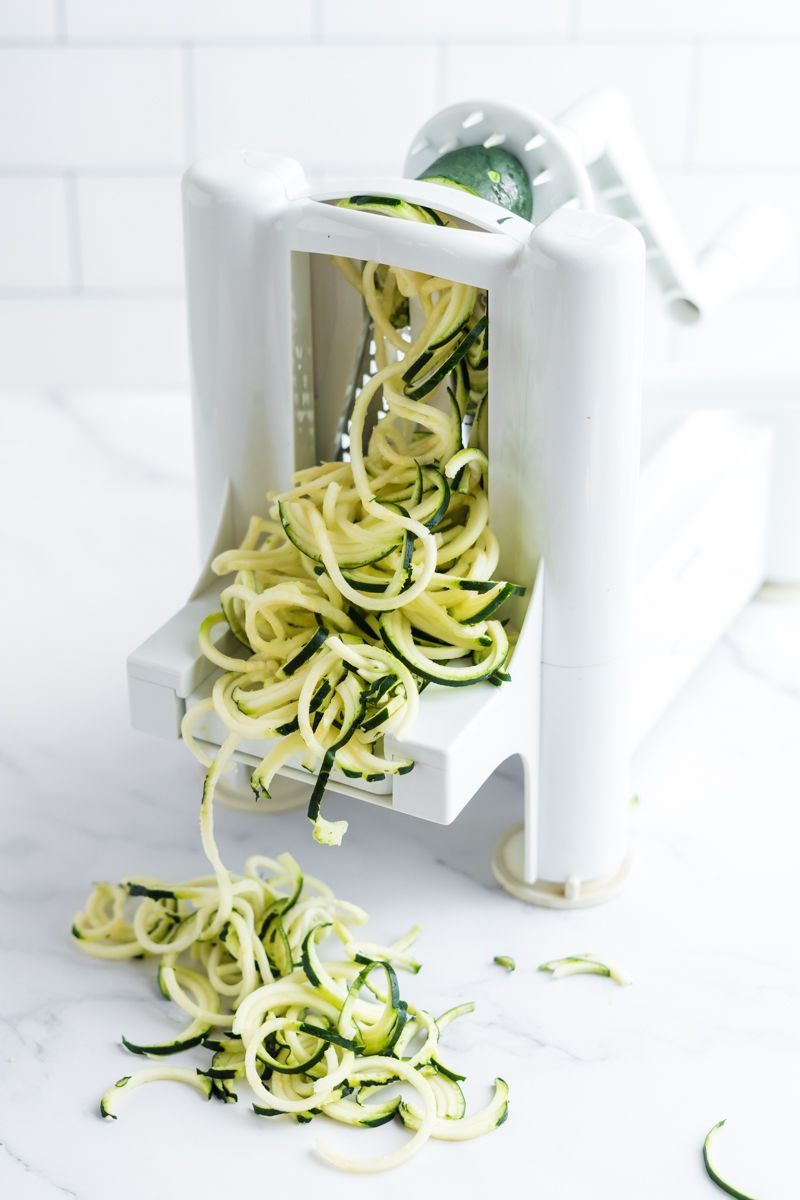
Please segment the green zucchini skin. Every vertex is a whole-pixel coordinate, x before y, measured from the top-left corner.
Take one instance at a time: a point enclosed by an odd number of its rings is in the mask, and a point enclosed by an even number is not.
[[[488,147],[475,145],[460,147],[446,153],[432,163],[418,178],[457,187],[490,201],[527,220],[531,219],[533,211],[533,192],[528,175],[519,160],[502,146]]]
[[[723,1191],[737,1200],[755,1200],[752,1196],[737,1189],[721,1177],[711,1161],[710,1148],[712,1140],[717,1131],[726,1124],[726,1119],[722,1119],[710,1129],[704,1140],[703,1147],[703,1163],[709,1178]]]
[[[426,206],[412,204],[396,197],[389,197],[378,195],[357,195],[338,201],[341,207],[358,209],[410,219],[422,219],[425,223],[440,225],[444,223],[439,213]]]
[[[284,677],[288,677],[296,672],[324,643],[328,636],[328,631],[324,625],[319,625],[310,639],[294,657],[284,664],[279,673]]]
[[[158,1043],[145,1045],[134,1043],[123,1035],[120,1041],[130,1053],[149,1057],[166,1056],[203,1044],[211,1027],[188,1038],[177,1038],[170,1042]]]
[[[410,383],[415,365],[405,373],[403,377],[406,383],[405,394],[411,399],[417,400],[425,397],[431,392],[452,372],[467,353],[470,347],[478,341],[487,325],[488,318],[485,314],[471,327],[449,356],[444,361],[421,380],[414,384]]]
[[[415,674],[431,683],[452,687],[467,686],[489,678],[503,667],[509,651],[508,639],[499,624],[495,630],[496,640],[489,638],[491,650],[483,659],[476,661],[471,665],[452,666],[431,663],[425,656],[410,634],[404,633],[396,611],[382,614],[381,619],[381,634],[387,648]]]
[[[404,539],[404,530],[399,529],[388,533],[379,531],[373,544],[369,549],[355,550],[349,556],[344,554],[338,558],[340,567],[344,569],[354,569],[370,565],[383,559]],[[321,555],[314,542],[308,539],[291,519],[291,505],[284,502],[278,502],[277,509],[282,526],[287,537],[301,553],[314,561],[321,562]],[[387,501],[385,506],[390,507]]]

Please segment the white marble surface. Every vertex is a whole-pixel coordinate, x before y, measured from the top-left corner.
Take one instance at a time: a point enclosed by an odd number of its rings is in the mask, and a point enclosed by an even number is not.
[[[642,801],[632,814],[635,868],[626,892],[605,907],[570,914],[526,908],[498,891],[489,874],[489,849],[518,816],[521,800],[511,782],[490,781],[451,828],[434,827],[344,798],[330,805],[352,822],[341,851],[314,846],[300,813],[265,818],[223,810],[218,823],[224,857],[236,868],[247,852],[288,850],[373,914],[375,936],[393,937],[414,919],[423,923],[421,975],[402,979],[407,994],[434,1009],[472,997],[478,1012],[449,1032],[450,1058],[468,1069],[468,1099],[482,1104],[495,1073],[508,1078],[512,1098],[509,1121],[491,1137],[465,1145],[431,1144],[411,1165],[379,1182],[382,1196],[503,1193],[558,1198],[698,1200],[716,1194],[699,1161],[703,1134],[723,1115],[730,1119],[719,1141],[718,1162],[761,1200],[786,1200],[799,1194],[794,1149],[800,1105],[800,970],[797,879],[800,781],[800,605],[752,604],[635,757],[634,782]],[[4,398],[1,458],[5,621],[0,857],[0,1195],[6,1200],[90,1200],[230,1196],[257,1187],[274,1196],[323,1186],[361,1196],[376,1183],[336,1176],[312,1156],[319,1127],[258,1121],[245,1104],[227,1108],[166,1084],[135,1096],[117,1124],[98,1119],[97,1099],[108,1084],[137,1065],[119,1044],[120,1033],[143,1037],[167,1032],[172,1018],[157,997],[151,965],[95,963],[74,951],[67,929],[92,880],[143,871],[177,878],[203,871],[197,831],[199,775],[185,749],[131,732],[126,715],[124,655],[181,600],[191,582],[194,542],[186,403],[182,397]],[[589,977],[554,982],[534,969],[545,958],[588,949],[607,956],[635,979],[630,989]],[[391,1126],[374,1131],[330,1131],[365,1154],[404,1136]],[[519,970],[509,977],[490,962],[499,951],[516,956]]]

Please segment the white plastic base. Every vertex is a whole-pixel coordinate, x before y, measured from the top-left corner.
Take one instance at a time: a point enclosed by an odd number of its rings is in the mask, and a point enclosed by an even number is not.
[[[276,777],[270,788],[271,794],[270,799],[256,799],[249,782],[253,767],[245,762],[236,761],[218,782],[215,797],[227,807],[251,813],[275,814],[289,810],[307,806],[311,789],[311,785],[283,776]]]
[[[618,870],[612,874],[599,879],[583,880],[573,877],[560,884],[539,879],[531,883],[525,881],[523,870],[524,855],[523,826],[519,825],[508,831],[500,840],[495,848],[492,859],[492,870],[497,881],[505,890],[518,899],[544,907],[567,909],[586,907],[605,902],[620,891],[629,875],[631,863],[630,855],[626,856]]]

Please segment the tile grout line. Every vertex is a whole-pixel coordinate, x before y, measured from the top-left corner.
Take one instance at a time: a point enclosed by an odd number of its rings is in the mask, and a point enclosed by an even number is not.
[[[46,165],[20,163],[9,165],[0,165],[0,180],[20,178],[47,179],[61,179],[66,173],[73,172],[76,176],[94,178],[179,178],[183,167],[178,163],[157,165],[134,163],[121,165],[117,163],[102,164],[88,163],[71,164],[65,163]]]
[[[435,69],[436,73],[434,95],[437,108],[442,108],[446,104],[449,82],[449,66],[446,43],[440,39],[435,45]]]
[[[79,179],[179,179],[183,169],[182,164],[112,163],[106,164],[83,162],[76,164],[61,163],[47,165],[22,163],[0,165],[0,181],[22,179],[60,179],[71,172]],[[749,164],[689,164],[684,161],[662,161],[655,159],[654,165],[660,175],[671,177],[686,175],[723,179],[731,179],[751,173],[753,169]],[[364,162],[321,161],[308,159],[306,165],[318,172],[328,174],[360,172],[366,168]],[[760,164],[757,169],[760,177],[786,182],[800,179],[800,167]],[[377,172],[391,171],[392,162],[366,164],[367,169]]]
[[[181,46],[181,86],[183,106],[183,131],[185,158],[186,163],[192,163],[197,156],[197,133],[195,99],[196,93],[194,46],[189,41]]]
[[[0,302],[35,302],[53,300],[61,300],[79,304],[88,304],[93,301],[114,302],[168,300],[181,300],[185,294],[185,290],[179,287],[135,286],[84,286],[77,290],[67,287],[0,287]]]
[[[692,45],[689,70],[686,127],[684,133],[684,162],[687,169],[696,170],[697,148],[697,123],[700,111],[704,50],[704,43],[697,39]]]
[[[69,275],[69,291],[71,295],[81,294],[83,290],[82,252],[77,174],[73,170],[63,174],[65,215],[67,238]]]
[[[613,31],[608,33],[571,31],[571,22],[564,32],[540,33],[520,33],[515,36],[489,36],[473,33],[458,34],[446,43],[454,47],[490,46],[494,48],[537,47],[573,47],[577,45],[596,47],[656,48],[692,45],[698,40],[723,47],[800,46],[800,32],[734,34],[710,31],[700,36],[689,31],[662,35],[645,33]],[[210,50],[259,50],[301,48],[322,44],[333,49],[370,47],[377,48],[432,46],[437,39],[431,35],[375,35],[367,31],[362,34],[320,34],[272,36],[193,37],[191,45]],[[158,38],[70,37],[67,28],[57,30],[57,40],[18,36],[0,37],[0,50],[50,50],[54,48],[92,50],[174,50],[186,45],[186,37]]]
[[[320,42],[324,41],[323,0],[312,0],[311,11],[312,18],[311,33],[311,38],[313,42]]]
[[[82,304],[94,301],[115,302],[173,300],[182,300],[186,289],[176,286],[127,286],[123,285],[83,286],[79,291],[64,287],[36,286],[28,288],[17,286],[0,286],[0,302],[35,302],[49,300],[60,300]],[[764,286],[752,294],[759,302],[765,300],[780,302],[800,302],[797,290],[791,283]],[[679,335],[681,327],[675,326]]]
[[[570,0],[570,4],[568,16],[568,31],[569,35],[573,40],[577,41],[581,40],[580,28],[581,24],[581,0]]]
[[[68,26],[67,19],[66,0],[52,0],[53,6],[54,23],[56,34],[56,42],[63,45],[68,42]]]

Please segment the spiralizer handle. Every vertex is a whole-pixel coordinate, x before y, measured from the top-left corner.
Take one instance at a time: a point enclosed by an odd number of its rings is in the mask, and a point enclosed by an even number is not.
[[[753,284],[795,240],[794,230],[785,214],[769,205],[744,209],[696,259],[691,254],[637,133],[630,108],[624,97],[611,89],[590,94],[566,110],[556,122],[586,166],[595,189],[610,210],[639,228],[646,242],[648,263],[663,292],[668,312],[676,320],[690,325],[738,292]]]

